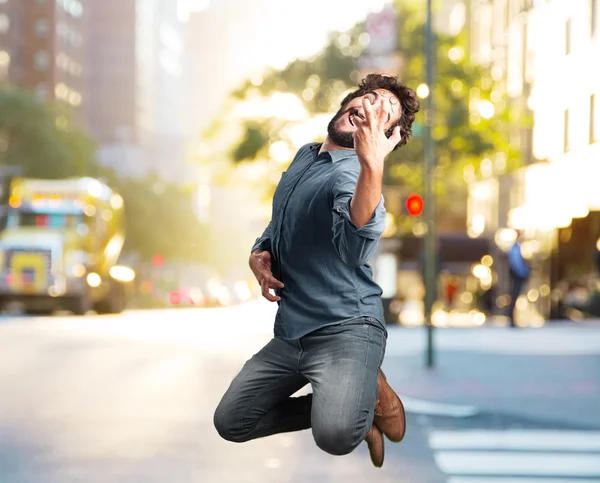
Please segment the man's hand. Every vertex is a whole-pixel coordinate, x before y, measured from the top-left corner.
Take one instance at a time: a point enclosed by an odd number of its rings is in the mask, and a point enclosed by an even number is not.
[[[386,157],[391,153],[394,148],[401,140],[400,128],[396,126],[391,137],[387,138],[385,132],[385,127],[390,111],[390,107],[387,99],[382,99],[374,107],[367,98],[363,98],[364,119],[359,116],[354,116],[354,120],[357,130],[354,134],[354,144],[355,150],[362,167],[374,170],[377,173],[383,174],[383,164]]]
[[[356,114],[353,119],[357,129],[354,135],[354,144],[356,153],[361,166],[355,190],[350,203],[350,213],[352,221],[359,228],[368,223],[381,199],[384,164],[385,159],[401,139],[400,128],[396,127],[389,139],[385,135],[385,126],[389,113],[389,102],[383,98],[374,110],[369,100],[363,98],[364,118]]]
[[[272,302],[280,301],[281,297],[270,294],[270,289],[283,288],[284,284],[273,276],[271,268],[271,256],[269,252],[256,249],[250,256],[249,265],[254,275],[261,287],[263,297]]]

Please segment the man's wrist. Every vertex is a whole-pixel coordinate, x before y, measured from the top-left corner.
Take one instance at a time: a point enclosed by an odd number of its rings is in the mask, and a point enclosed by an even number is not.
[[[384,164],[382,162],[374,161],[367,161],[365,160],[360,162],[361,173],[367,176],[371,177],[382,177],[383,173],[383,168]]]
[[[374,187],[376,186],[381,187],[383,180],[383,166],[379,167],[370,165],[361,165],[358,180],[358,184]]]

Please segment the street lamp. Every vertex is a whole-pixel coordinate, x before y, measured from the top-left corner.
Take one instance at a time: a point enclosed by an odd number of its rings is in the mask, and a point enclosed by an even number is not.
[[[434,108],[433,99],[433,71],[434,51],[432,25],[432,0],[427,0],[427,16],[425,30],[426,82],[423,87],[428,90],[426,95],[419,97],[425,97],[425,143],[424,157],[425,167],[424,220],[427,226],[425,241],[424,274],[425,292],[424,308],[425,322],[427,333],[427,341],[426,364],[428,368],[432,368],[434,364],[433,335],[432,311],[435,298],[437,256],[435,246],[436,235],[435,230],[434,181],[435,163],[432,130]],[[426,94],[423,88],[421,94]]]

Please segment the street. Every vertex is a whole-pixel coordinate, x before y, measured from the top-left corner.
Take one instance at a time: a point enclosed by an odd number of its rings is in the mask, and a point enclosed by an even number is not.
[[[261,300],[230,308],[132,311],[115,316],[0,317],[0,483],[192,483],[301,482],[354,483],[376,478],[378,482],[445,483],[563,483],[600,481],[600,325],[553,323],[541,329],[512,330],[504,327],[436,330],[436,369],[424,369],[424,329],[390,327],[384,368],[389,381],[406,404],[408,429],[406,439],[398,444],[387,443],[384,467],[378,470],[371,465],[365,443],[349,456],[333,457],[318,450],[309,431],[280,435],[239,445],[220,440],[212,425],[212,411],[243,362],[269,339],[275,306]]]

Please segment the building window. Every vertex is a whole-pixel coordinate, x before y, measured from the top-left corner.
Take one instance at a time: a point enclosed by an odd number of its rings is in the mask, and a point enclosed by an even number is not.
[[[4,50],[0,51],[0,67],[8,67],[10,64],[11,59],[10,55],[8,51]]]
[[[63,83],[60,83],[55,86],[55,95],[57,99],[66,100],[68,99],[70,89]]]
[[[76,107],[81,105],[82,101],[82,97],[81,94],[75,91],[71,91],[68,98],[68,102],[72,105]]]
[[[59,2],[62,6],[64,10],[75,18],[81,17],[83,13],[83,6],[80,0],[59,0]]]
[[[45,18],[41,18],[36,21],[35,26],[36,35],[40,38],[48,38],[50,31],[50,24],[49,20]]]
[[[79,63],[75,62],[71,62],[70,66],[69,67],[69,72],[72,76],[79,77],[82,75],[83,71],[82,67]]]
[[[8,31],[10,27],[10,19],[7,14],[3,13],[1,14],[0,15],[0,34],[6,34]]]
[[[600,140],[600,109],[598,108],[598,104],[595,93],[590,96],[590,116],[589,143],[591,144],[596,142]]]
[[[598,0],[589,0],[590,2],[590,24],[591,36],[595,36],[597,32],[598,14]]]
[[[564,131],[563,148],[563,152],[566,153],[569,151],[569,109],[564,110]]]
[[[81,2],[77,1],[73,1],[71,4],[70,11],[71,15],[76,18],[80,18],[82,16],[83,12],[83,7]]]
[[[36,69],[40,71],[46,71],[50,64],[50,57],[47,51],[38,51],[34,56],[34,64]]]
[[[76,32],[72,31],[70,31],[69,38],[69,42],[70,46],[74,48],[78,48],[82,46],[82,39],[80,35]]]
[[[0,50],[0,80],[3,80],[7,78],[11,60],[10,54],[6,51],[2,50],[1,52]]]
[[[565,55],[569,55],[571,52],[572,47],[571,43],[572,31],[572,19],[568,19],[566,23],[565,30]]]
[[[35,90],[36,96],[41,100],[45,100],[48,98],[49,92],[49,88],[47,84],[43,83],[40,83],[36,85]]]

